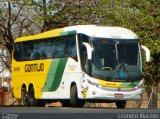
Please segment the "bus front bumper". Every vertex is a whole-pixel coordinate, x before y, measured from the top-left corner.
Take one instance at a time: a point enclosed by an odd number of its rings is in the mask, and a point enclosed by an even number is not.
[[[113,91],[112,89],[108,90],[104,89],[94,86],[90,86],[90,88],[88,90],[89,95],[86,97],[89,99],[108,100],[141,100],[143,97],[143,88],[130,90],[126,88],[125,89],[115,88]]]

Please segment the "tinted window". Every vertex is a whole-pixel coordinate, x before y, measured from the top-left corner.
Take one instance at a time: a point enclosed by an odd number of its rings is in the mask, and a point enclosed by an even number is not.
[[[20,61],[37,60],[43,59],[60,58],[70,57],[76,59],[77,59],[76,43],[76,39],[75,35],[70,35],[68,36],[58,37],[46,39],[42,39],[30,41],[21,42],[17,43],[15,43],[14,50],[14,56],[15,60]]]

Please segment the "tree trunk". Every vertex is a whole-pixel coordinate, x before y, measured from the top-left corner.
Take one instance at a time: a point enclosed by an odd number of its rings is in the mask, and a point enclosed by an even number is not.
[[[156,86],[153,86],[151,94],[151,99],[149,103],[148,108],[157,109],[158,105],[157,103],[158,97],[158,85],[154,85]]]
[[[152,90],[150,86],[146,86],[148,87],[145,87],[145,89],[147,97],[147,101],[149,104],[149,105],[145,105],[149,107],[150,104],[150,98]]]

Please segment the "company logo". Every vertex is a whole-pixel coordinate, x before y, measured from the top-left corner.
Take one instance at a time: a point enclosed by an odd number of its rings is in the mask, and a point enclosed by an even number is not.
[[[121,91],[121,88],[117,88],[117,91]]]
[[[38,64],[36,63],[34,64],[26,64],[25,67],[25,72],[42,72],[44,69],[44,64],[42,63]]]
[[[116,83],[108,83],[107,81],[106,86],[116,86]]]

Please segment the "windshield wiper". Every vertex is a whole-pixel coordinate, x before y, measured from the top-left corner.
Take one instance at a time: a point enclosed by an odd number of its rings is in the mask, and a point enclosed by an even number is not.
[[[120,68],[118,55],[118,48],[117,47],[118,41],[115,41],[116,56],[117,66],[116,65],[117,76],[120,72]]]

